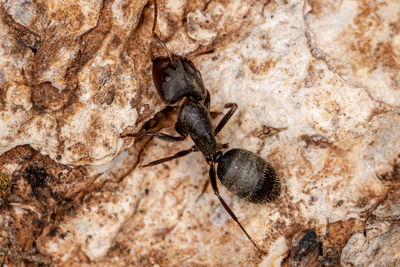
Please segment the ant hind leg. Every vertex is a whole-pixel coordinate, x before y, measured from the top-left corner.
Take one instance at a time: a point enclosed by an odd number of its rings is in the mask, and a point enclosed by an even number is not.
[[[209,174],[212,187],[215,194],[218,198],[220,202],[225,209],[234,221],[236,222],[243,232],[256,248],[261,252],[265,254],[265,252],[258,247],[258,246],[253,240],[241,224],[236,216],[227,204],[220,195],[217,185],[216,178],[216,174],[215,167],[213,162],[209,162],[210,166]]]

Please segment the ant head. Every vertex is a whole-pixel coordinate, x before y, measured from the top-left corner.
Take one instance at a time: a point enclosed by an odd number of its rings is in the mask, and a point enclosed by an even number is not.
[[[165,104],[173,104],[175,103],[184,97],[190,97],[197,101],[203,100],[206,96],[206,92],[202,78],[200,73],[193,64],[193,63],[185,58],[175,55],[171,55],[171,57],[157,57],[153,59],[153,68],[152,70],[154,83],[160,97]]]

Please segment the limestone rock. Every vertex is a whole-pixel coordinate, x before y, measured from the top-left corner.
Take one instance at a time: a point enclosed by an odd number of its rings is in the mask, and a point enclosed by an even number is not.
[[[221,206],[210,188],[196,201],[208,176],[208,165],[199,153],[150,168],[138,168],[143,164],[193,146],[190,139],[177,143],[168,143],[155,139],[130,140],[118,138],[121,133],[149,130],[175,134],[176,108],[165,108],[158,96],[151,79],[151,57],[166,53],[152,37],[153,3],[144,0],[38,1],[2,0],[0,7],[0,174],[11,182],[0,196],[0,261],[17,264],[32,262],[64,266],[89,264],[103,266],[284,266],[300,258],[294,258],[293,238],[304,230],[312,229],[316,246],[311,253],[318,263],[330,264],[377,265],[399,263],[395,248],[399,241],[396,191],[399,181],[400,124],[399,79],[399,2],[394,0],[364,1],[281,0],[271,1],[244,0],[186,1],[159,0],[158,34],[174,54],[183,55],[195,50],[215,47],[215,53],[193,59],[211,93],[211,111],[224,112],[224,103],[235,102],[240,107],[218,137],[218,142],[250,150],[264,158],[276,169],[282,184],[281,198],[264,205],[251,204],[232,195],[220,185],[221,194],[253,238],[267,254],[263,255],[256,250]],[[212,119],[216,126],[221,117],[217,115]]]

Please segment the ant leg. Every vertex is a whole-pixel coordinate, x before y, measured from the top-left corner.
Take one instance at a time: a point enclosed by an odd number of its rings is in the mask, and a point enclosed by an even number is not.
[[[156,33],[155,30],[157,22],[158,9],[157,6],[157,0],[154,0],[154,17],[152,29],[152,34],[153,36],[156,40],[163,48],[167,53],[170,59],[171,64],[173,61],[172,53],[169,51],[165,44],[159,37]]]
[[[185,56],[186,59],[190,61],[195,58],[202,55],[210,54],[215,52],[215,49],[213,48],[211,49],[198,52],[197,53],[191,52]]]
[[[210,94],[209,90],[206,90],[207,94],[205,99],[204,102],[204,106],[208,109],[206,110],[210,110],[210,104],[211,106],[210,100],[211,102],[210,98]]]
[[[236,103],[227,103],[226,105],[225,103],[225,108],[230,108],[230,109],[221,120],[215,129],[214,134],[215,135],[217,135],[220,131],[222,129],[232,116],[238,107]]]
[[[223,199],[220,195],[219,192],[217,185],[216,178],[216,174],[215,167],[213,162],[209,162],[210,166],[209,175],[213,190],[215,194],[225,209],[229,214],[231,217],[238,225],[244,233],[256,248],[260,251],[265,254],[265,252],[259,248],[255,242],[252,239],[241,224],[236,216]]]
[[[146,132],[144,133],[130,133],[122,134],[118,137],[122,138],[129,137],[134,137],[138,138],[148,136],[153,136],[165,141],[169,142],[173,142],[182,141],[186,138],[186,136],[178,132],[181,136],[173,136],[162,133],[156,132]]]
[[[207,179],[204,185],[201,193],[197,198],[195,202],[196,204],[205,192],[208,187],[209,183],[209,181],[211,180]],[[227,143],[223,144],[218,144],[217,148],[220,150],[221,149],[225,149],[229,148],[229,144]]]
[[[205,99],[204,102],[204,106],[206,106],[206,107],[209,111],[211,118],[214,118],[219,115],[223,114],[222,112],[214,111],[210,111],[210,104],[211,106],[210,99],[210,94],[209,90],[207,90],[207,94]]]
[[[196,203],[198,202],[201,197],[202,197],[206,190],[209,184],[209,179],[207,179],[204,185],[201,193],[197,198],[195,202]]]
[[[167,157],[160,159],[157,160],[149,163],[145,165],[140,166],[142,167],[146,167],[153,166],[169,161],[170,161],[177,158],[185,156],[193,152],[198,151],[195,147],[196,146],[194,146],[189,149],[180,151],[176,153],[172,156]]]
[[[209,112],[210,114],[211,119],[213,119],[222,114],[223,114],[223,112],[215,111],[211,111]]]

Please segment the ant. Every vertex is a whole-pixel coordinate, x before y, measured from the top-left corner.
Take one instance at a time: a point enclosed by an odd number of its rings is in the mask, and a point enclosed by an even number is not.
[[[153,136],[169,142],[183,141],[189,134],[195,145],[188,149],[180,151],[173,155],[149,163],[141,167],[148,167],[160,164],[199,151],[203,154],[209,166],[209,177],[199,197],[203,195],[210,181],[215,194],[225,209],[256,248],[264,253],[257,245],[243,227],[236,216],[220,195],[216,180],[217,175],[223,185],[231,192],[237,196],[253,203],[265,203],[276,199],[280,193],[280,182],[274,169],[264,159],[250,151],[239,148],[231,149],[224,153],[220,150],[228,148],[228,144],[218,144],[215,138],[233,115],[237,108],[237,103],[229,103],[224,106],[229,110],[213,130],[210,114],[210,93],[205,88],[201,74],[191,61],[195,57],[213,52],[213,49],[195,54],[191,53],[183,57],[178,55],[172,54],[155,32],[157,20],[157,1],[154,0],[154,18],[152,30],[152,34],[155,39],[163,48],[169,56],[160,56],[152,59],[153,66],[152,71],[154,84],[162,101],[166,104],[171,105],[179,101],[178,121],[175,125],[175,129],[179,136],[173,136],[158,132],[146,132],[121,134],[119,138]],[[217,163],[217,171],[214,169]]]

